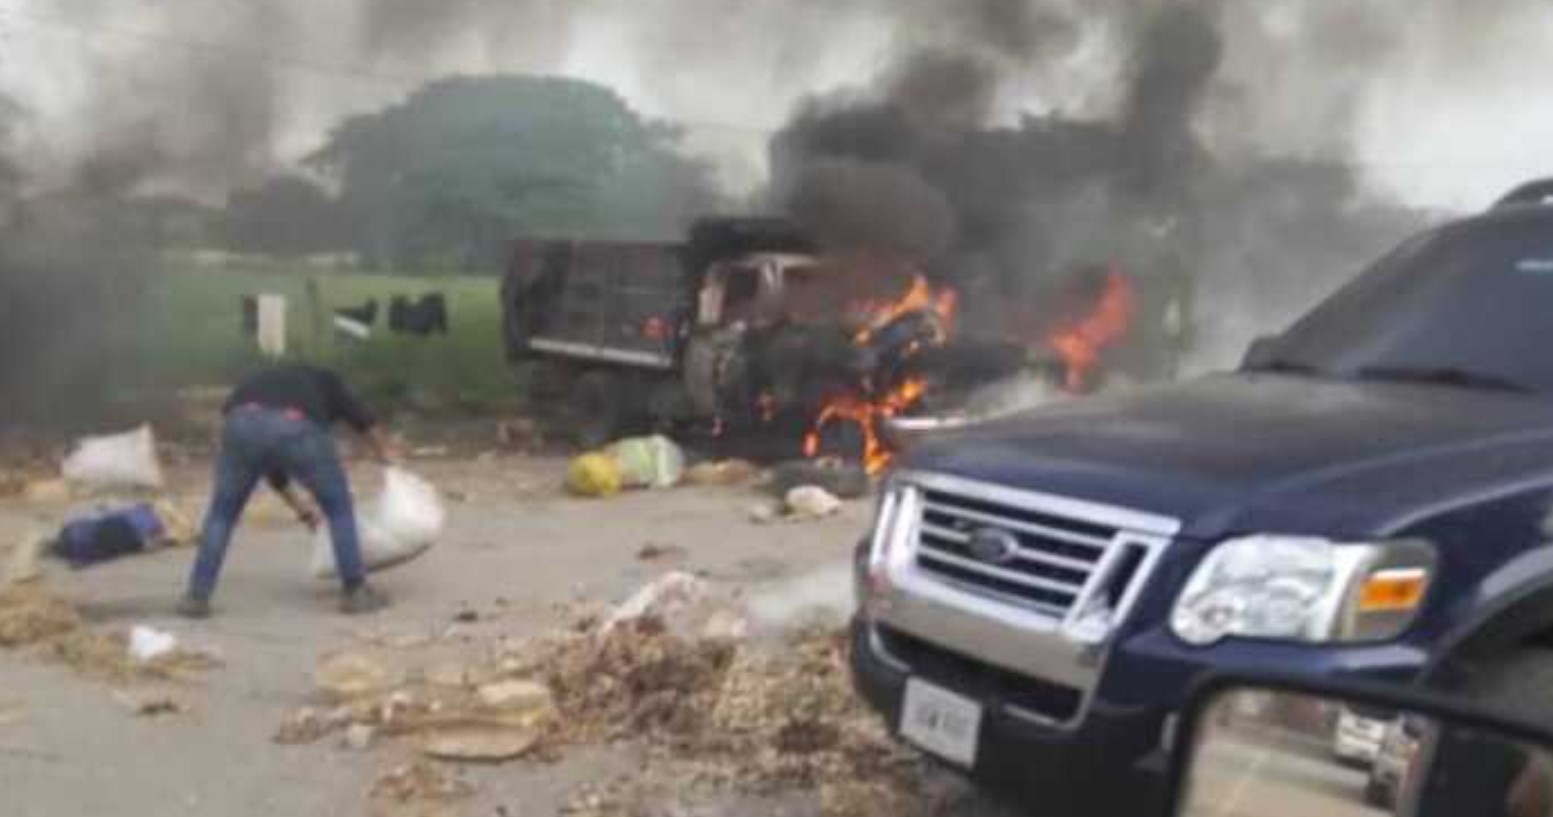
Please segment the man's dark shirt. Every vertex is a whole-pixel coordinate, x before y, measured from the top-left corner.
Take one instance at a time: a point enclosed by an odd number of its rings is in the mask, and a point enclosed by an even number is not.
[[[296,410],[325,429],[337,422],[343,422],[360,432],[366,432],[376,425],[376,418],[348,389],[341,378],[332,371],[312,366],[292,365],[269,369],[251,377],[236,388],[224,406],[224,413],[248,405],[284,410]]]
[[[366,432],[376,425],[377,419],[350,391],[336,373],[317,367],[301,365],[289,365],[269,369],[251,377],[236,388],[228,399],[223,409],[224,414],[249,405],[278,410],[294,410],[325,429],[337,422],[343,422],[360,432]],[[283,490],[289,483],[288,475],[278,472],[267,475],[266,479],[276,490]]]

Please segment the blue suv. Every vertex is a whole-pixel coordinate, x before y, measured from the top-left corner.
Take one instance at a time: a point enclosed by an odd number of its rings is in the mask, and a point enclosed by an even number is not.
[[[985,426],[912,451],[886,483],[871,536],[857,550],[859,609],[852,632],[857,689],[901,737],[939,759],[988,779],[1021,784],[1031,802],[1095,813],[1090,795],[1146,792],[1178,708],[1192,683],[1214,670],[1282,671],[1323,676],[1359,676],[1453,688],[1496,705],[1531,707],[1553,719],[1553,208],[1553,182],[1519,188],[1486,214],[1437,228],[1404,243],[1281,335],[1256,342],[1238,372],[1067,403]]]

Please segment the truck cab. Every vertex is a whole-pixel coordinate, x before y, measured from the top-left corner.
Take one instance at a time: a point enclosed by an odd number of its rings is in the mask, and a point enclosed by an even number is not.
[[[856,552],[859,611],[853,624],[853,661],[859,692],[907,742],[980,778],[1018,786],[1042,806],[1095,814],[1091,799],[1150,790],[1176,713],[1191,685],[1215,672],[1266,671],[1431,684],[1502,696],[1553,662],[1553,354],[1553,210],[1529,187],[1482,215],[1443,226],[1407,241],[1283,333],[1258,342],[1238,371],[1075,401],[1010,418],[914,450],[887,480],[872,532]]]

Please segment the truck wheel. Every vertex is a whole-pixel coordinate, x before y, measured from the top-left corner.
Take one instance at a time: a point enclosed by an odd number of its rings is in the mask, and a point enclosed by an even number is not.
[[[630,413],[626,404],[628,397],[623,379],[607,372],[595,371],[586,373],[577,379],[572,387],[569,411],[571,417],[569,423],[570,436],[577,445],[587,449],[595,449],[614,441],[621,436]]]

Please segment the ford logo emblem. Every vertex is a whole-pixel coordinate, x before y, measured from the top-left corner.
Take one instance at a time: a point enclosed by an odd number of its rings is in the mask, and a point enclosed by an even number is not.
[[[1019,540],[1014,534],[1004,530],[993,528],[981,528],[971,534],[968,545],[970,555],[977,561],[992,565],[1005,565],[1016,559],[1019,549]]]

